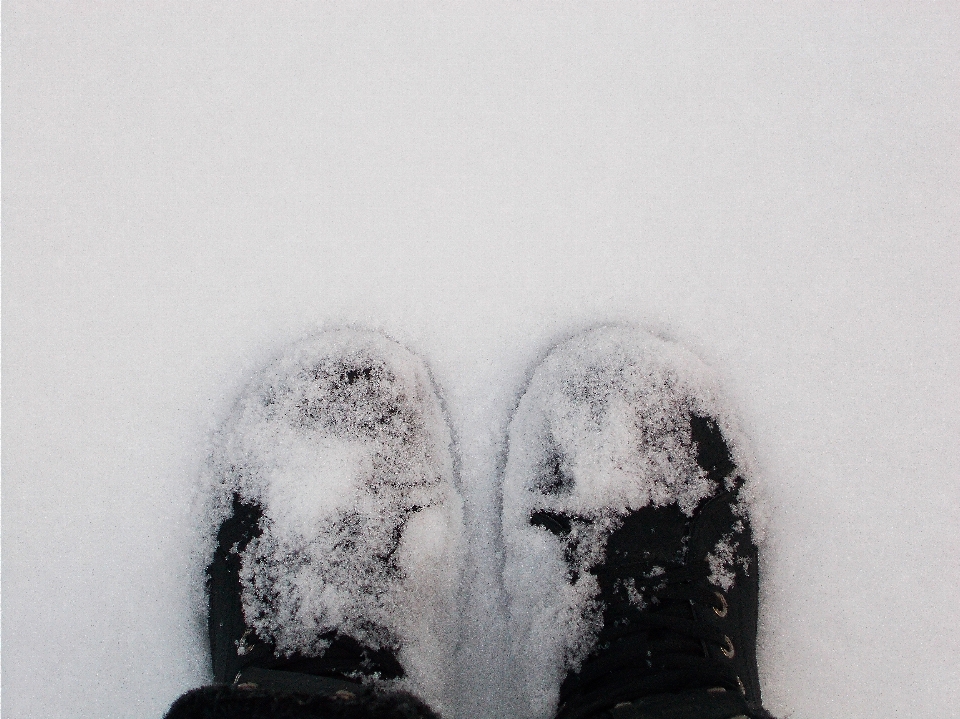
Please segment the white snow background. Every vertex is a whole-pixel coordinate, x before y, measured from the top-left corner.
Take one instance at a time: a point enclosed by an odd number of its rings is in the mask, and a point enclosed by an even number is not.
[[[719,371],[749,433],[775,512],[764,552],[761,670],[768,707],[794,719],[960,716],[960,50],[960,7],[955,2],[840,4],[790,3],[403,3],[17,2],[3,6],[3,284],[2,707],[4,717],[159,717],[179,693],[209,680],[203,631],[191,606],[192,496],[209,437],[251,376],[307,331],[353,323],[384,331],[426,359],[443,394],[456,436],[473,546],[471,600],[465,608],[462,716],[509,717],[522,669],[504,665],[496,497],[507,422],[534,364],[558,341],[585,327],[614,320],[650,327],[685,343]]]

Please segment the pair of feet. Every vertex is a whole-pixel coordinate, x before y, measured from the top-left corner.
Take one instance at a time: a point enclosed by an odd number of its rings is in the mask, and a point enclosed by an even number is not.
[[[663,702],[686,702],[716,716],[763,715],[756,664],[758,565],[750,512],[752,485],[744,444],[723,408],[714,377],[700,361],[676,345],[628,328],[606,327],[583,334],[554,349],[535,371],[510,425],[503,489],[504,574],[516,660],[525,673],[531,715],[571,718],[613,714],[654,716]],[[350,697],[372,685],[408,690],[444,714],[455,689],[446,684],[458,640],[457,602],[465,545],[451,434],[426,366],[405,349],[376,333],[339,331],[314,336],[290,349],[249,387],[219,434],[210,465],[210,636],[215,678],[217,682]]]

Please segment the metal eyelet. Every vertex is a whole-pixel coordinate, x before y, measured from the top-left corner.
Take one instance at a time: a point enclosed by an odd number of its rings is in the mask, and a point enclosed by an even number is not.
[[[721,650],[725,657],[732,659],[735,655],[735,648],[732,641],[729,637],[725,635],[724,638],[724,646],[721,647]]]
[[[719,617],[722,618],[726,617],[728,612],[728,604],[723,594],[717,591],[714,592],[714,593],[720,603],[720,608],[714,607],[713,608],[714,613]]]
[[[742,681],[738,675],[737,680],[738,686],[740,693],[745,697],[746,693],[744,685]]]

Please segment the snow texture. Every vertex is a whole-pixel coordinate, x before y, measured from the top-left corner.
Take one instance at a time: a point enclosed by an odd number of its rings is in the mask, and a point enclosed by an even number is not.
[[[688,516],[721,489],[696,462],[697,450],[691,434],[691,416],[714,418],[728,445],[736,470],[726,478],[726,489],[733,490],[736,477],[744,480],[735,512],[750,519],[760,541],[766,515],[747,442],[722,398],[718,380],[703,362],[676,344],[630,327],[601,327],[570,339],[551,352],[534,372],[510,425],[503,493],[503,531],[506,550],[505,585],[509,597],[512,631],[518,666],[525,667],[532,714],[547,718],[555,712],[558,688],[567,670],[577,667],[595,642],[602,613],[597,578],[589,571],[603,559],[607,539],[627,513],[648,506],[676,505]],[[530,523],[530,516],[543,511],[572,518],[570,534],[562,539]],[[710,564],[716,579],[728,589],[733,577],[723,562],[732,558],[731,546],[718,547]]]
[[[212,555],[218,526],[230,513],[234,496],[263,508],[262,533],[243,550],[241,571],[243,609],[247,623],[284,655],[321,656],[330,643],[323,637],[334,630],[372,648],[396,650],[405,671],[405,687],[441,710],[445,704],[444,680],[457,643],[455,616],[464,549],[461,500],[454,486],[450,432],[424,364],[403,348],[376,333],[343,330],[311,336],[293,346],[248,387],[217,439],[202,496],[209,499],[207,564]]]
[[[529,717],[528,668],[517,664],[504,585],[503,487],[510,420],[542,359],[584,329],[615,323],[642,327],[688,348],[716,371],[747,436],[772,510],[761,557],[760,670],[765,702],[776,715],[800,719],[960,718],[960,411],[960,7],[955,3],[705,3],[501,4],[120,2],[6,3],[3,8],[3,198],[2,711],[4,719],[159,718],[180,693],[211,680],[201,575],[209,540],[198,502],[218,436],[246,391],[297,339],[337,328],[362,327],[393,338],[430,366],[450,428],[467,545],[451,681],[459,688],[450,717]],[[328,467],[354,472],[344,444],[323,440],[295,463],[325,445]],[[283,524],[294,535],[323,505],[304,502]]]
[[[733,540],[734,534],[738,534],[743,531],[743,524],[738,520],[732,527],[732,532],[722,536],[712,552],[707,555],[707,561],[711,572],[708,578],[711,583],[725,591],[729,590],[733,585],[735,578],[735,571],[736,553],[740,540]],[[742,556],[739,561],[743,570],[749,575],[749,563]]]

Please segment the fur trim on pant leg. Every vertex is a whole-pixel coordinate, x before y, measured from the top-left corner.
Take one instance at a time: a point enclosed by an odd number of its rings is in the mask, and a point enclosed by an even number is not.
[[[420,699],[402,692],[378,692],[364,689],[358,692],[340,691],[330,695],[318,695],[279,693],[228,685],[214,685],[191,690],[175,701],[164,719],[439,719]]]

